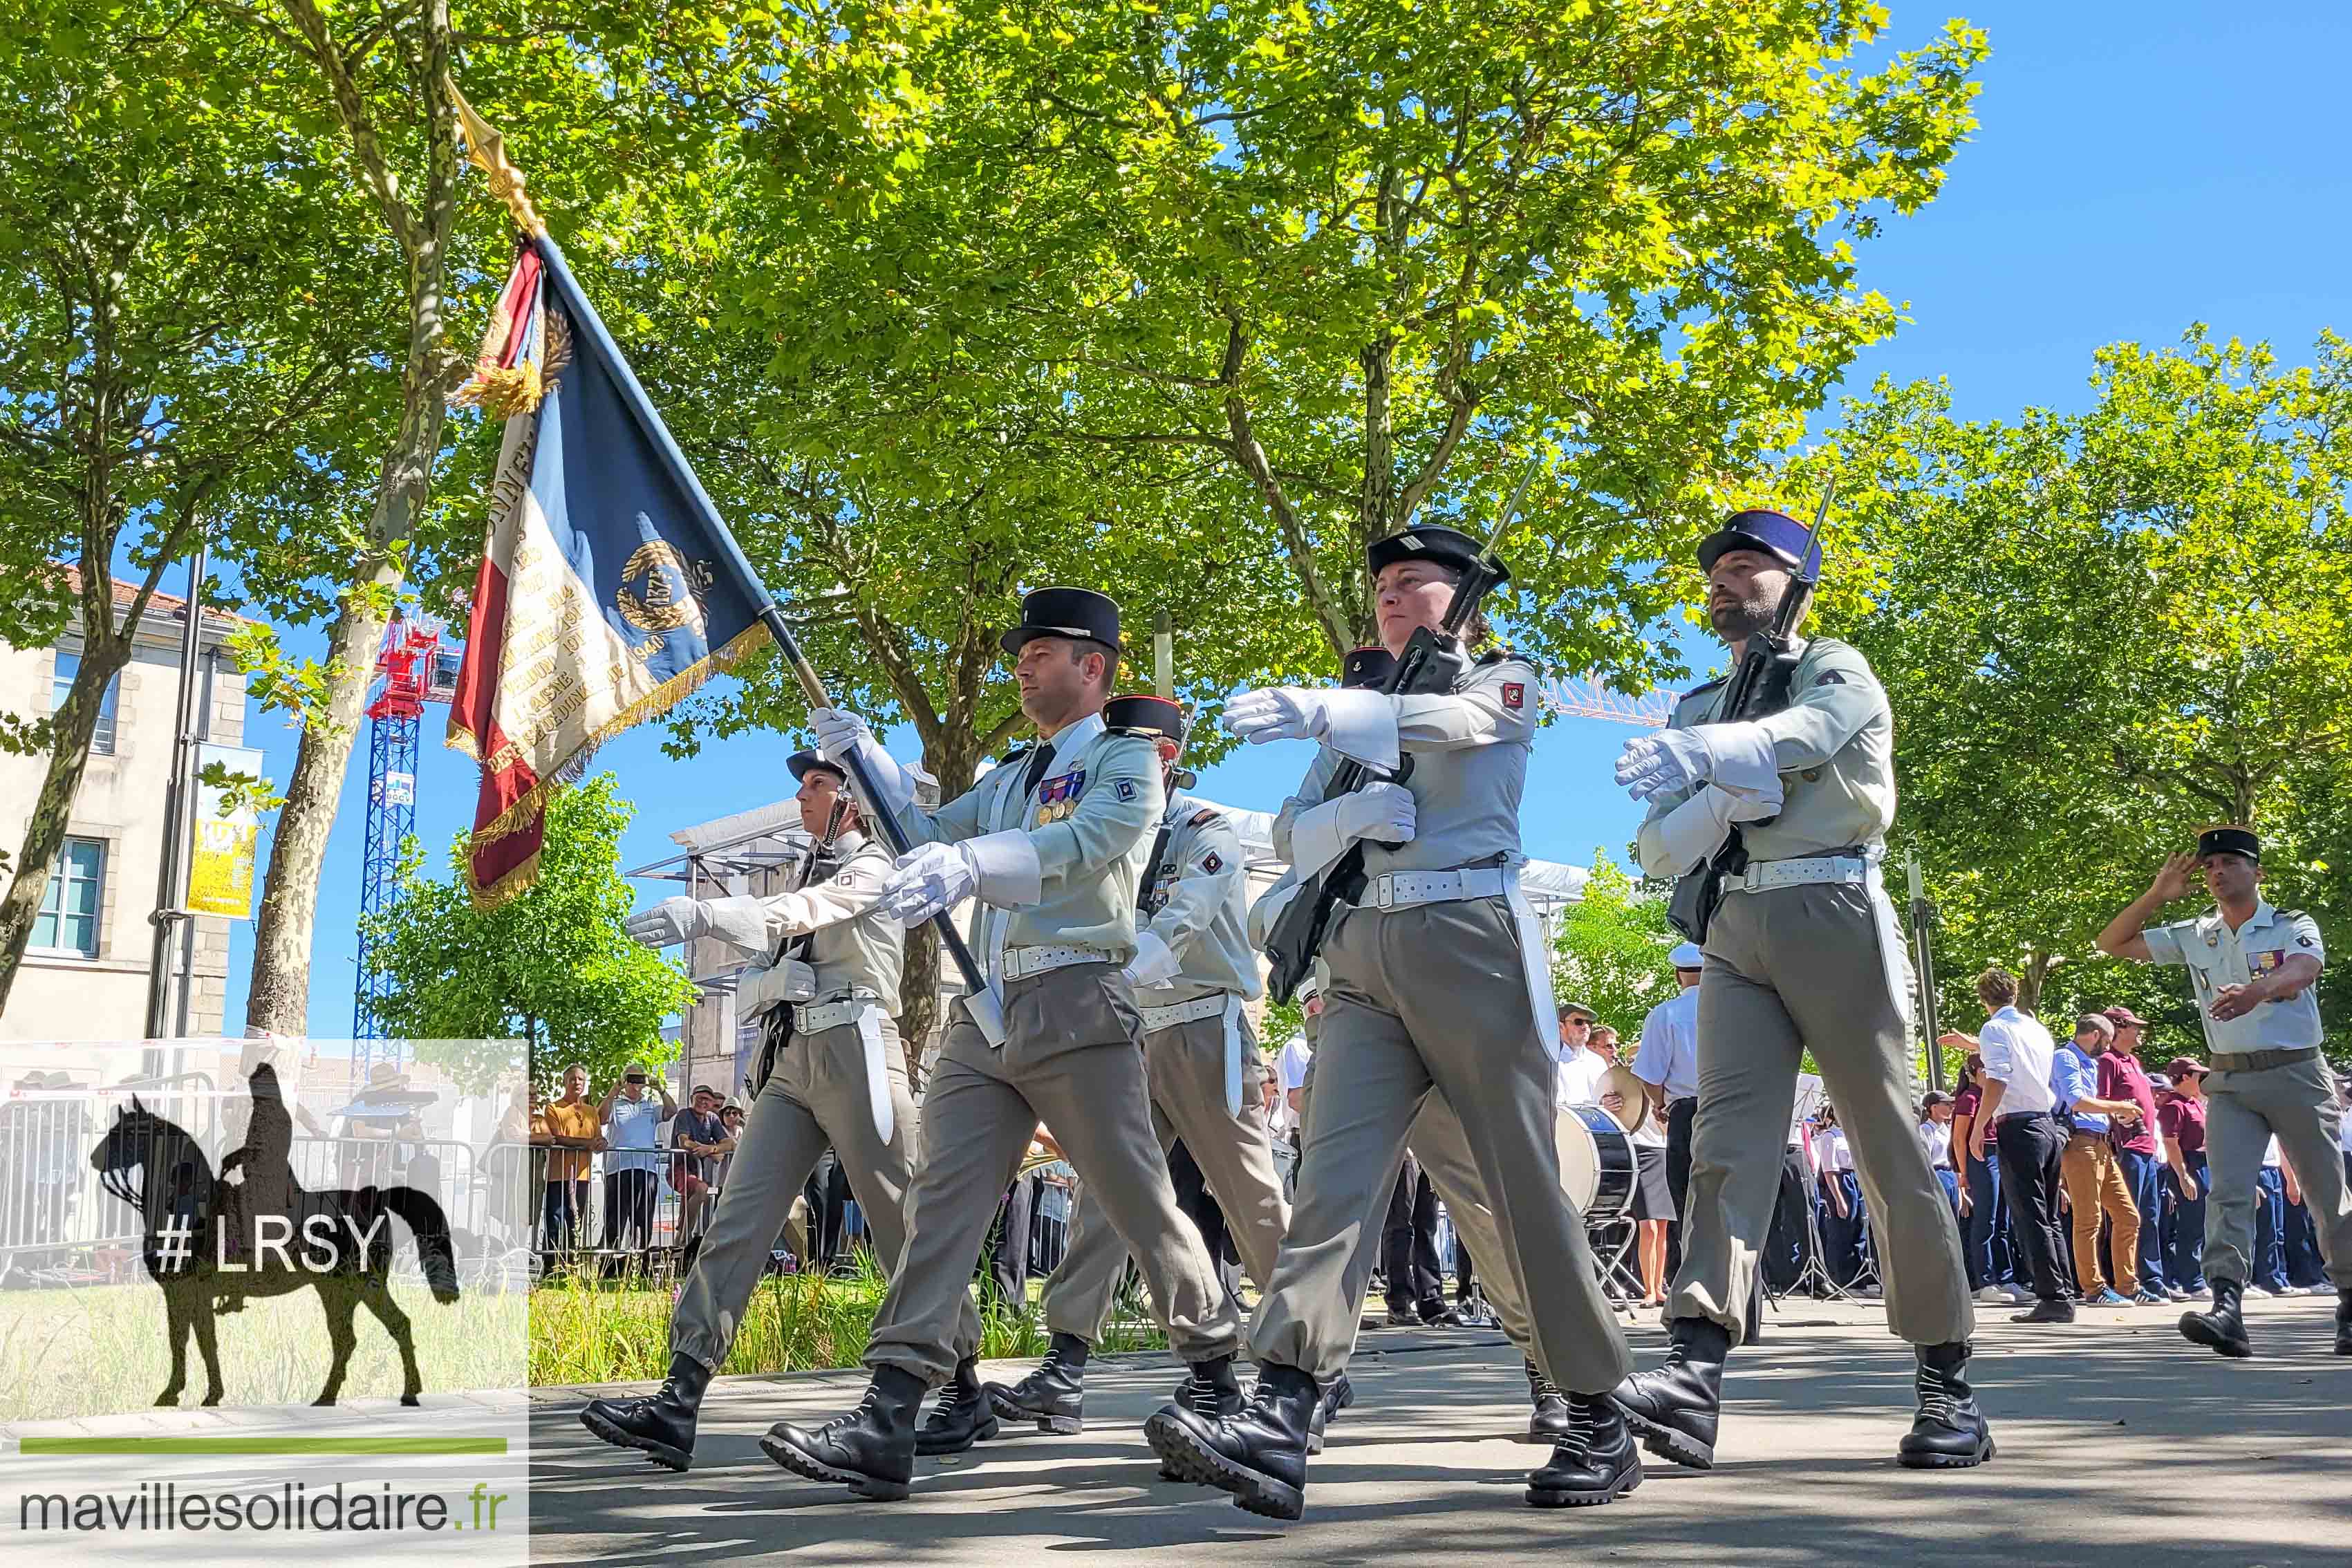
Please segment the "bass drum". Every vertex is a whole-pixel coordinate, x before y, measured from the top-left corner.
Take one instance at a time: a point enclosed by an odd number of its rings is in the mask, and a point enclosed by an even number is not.
[[[1556,1134],[1563,1190],[1580,1211],[1587,1226],[1597,1227],[1629,1214],[1637,1183],[1637,1158],[1629,1135],[1610,1112],[1597,1105],[1577,1105],[1559,1109]]]

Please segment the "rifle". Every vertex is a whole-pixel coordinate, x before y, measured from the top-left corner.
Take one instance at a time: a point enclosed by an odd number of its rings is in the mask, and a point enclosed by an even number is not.
[[[1507,575],[1495,557],[1496,546],[1515,515],[1541,463],[1531,463],[1500,513],[1475,563],[1461,578],[1438,628],[1417,627],[1381,691],[1385,695],[1449,689],[1464,665],[1459,641],[1484,595]],[[1276,1003],[1288,1003],[1312,969],[1338,902],[1361,892],[1365,843],[1359,839],[1317,877],[1307,879],[1285,906],[1266,937],[1264,952],[1269,964],[1268,989]],[[1411,774],[1411,756],[1383,781],[1375,781],[1373,768],[1353,758],[1342,758],[1324,793],[1325,801],[1359,790],[1370,782],[1402,782]]]
[[[1738,722],[1779,711],[1789,705],[1798,654],[1792,647],[1796,625],[1815,584],[1803,578],[1801,565],[1783,592],[1769,628],[1749,639],[1739,665],[1726,686],[1723,701],[1711,722]],[[1692,942],[1702,942],[1720,898],[1724,878],[1743,874],[1749,861],[1740,825],[1734,824],[1723,843],[1701,868],[1677,878],[1668,906],[1669,923]],[[1829,513],[1836,488],[1833,477],[1822,497],[1806,542],[1809,552]],[[1774,818],[1764,818],[1755,825],[1767,826]]]

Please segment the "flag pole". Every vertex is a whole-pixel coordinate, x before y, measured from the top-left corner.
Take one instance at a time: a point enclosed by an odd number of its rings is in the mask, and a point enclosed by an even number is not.
[[[548,277],[575,323],[596,344],[624,393],[623,401],[719,545],[723,564],[744,592],[813,708],[835,706],[822,680],[802,650],[782,610],[752,568],[593,308],[587,300],[524,190],[524,178],[504,156],[503,137],[467,103],[451,80],[447,88],[465,131],[469,159],[489,175],[492,191],[503,200],[541,258]],[[992,1044],[1002,1045],[1005,1037],[1002,1015],[970,948],[944,910],[931,921],[967,989],[966,1010]],[[913,847],[910,837],[885,801],[863,757],[854,752],[842,760],[866,815],[896,855],[906,856]]]

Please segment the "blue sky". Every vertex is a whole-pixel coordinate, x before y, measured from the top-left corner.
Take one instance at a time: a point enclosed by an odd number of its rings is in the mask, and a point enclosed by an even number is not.
[[[1858,360],[1848,383],[1946,376],[1963,416],[2006,417],[2025,405],[2081,406],[2095,348],[2121,338],[2168,343],[2200,320],[2218,336],[2270,340],[2288,362],[2303,359],[2321,327],[2352,330],[2352,177],[2342,156],[2342,63],[2352,55],[2352,8],[2333,5],[2113,4],[2104,0],[1921,5],[1893,0],[1893,41],[1917,42],[1947,15],[1963,14],[1991,35],[1977,134],[1954,160],[1943,196],[1916,218],[1894,223],[1862,256],[1863,281],[1908,308],[1909,326]],[[623,852],[629,866],[662,858],[671,828],[762,805],[789,790],[783,736],[746,736],[711,745],[693,763],[664,758],[656,727],[622,736],[599,755],[640,809]],[[1619,854],[1638,815],[1608,782],[1610,760],[1631,731],[1593,721],[1564,720],[1544,731],[1531,769],[1525,817],[1526,847],[1537,857],[1586,862],[1597,846]],[[365,779],[363,734],[328,855],[313,959],[310,1033],[333,1039],[350,1032]],[[417,831],[436,854],[470,818],[476,785],[471,763],[438,744],[444,710],[429,710],[422,752]],[[1240,805],[1270,806],[1297,778],[1307,752],[1296,743],[1253,749],[1205,773],[1201,792]],[[254,712],[249,731],[279,781],[291,773],[295,737],[275,715]],[[227,1031],[241,1030],[252,931],[235,925]]]

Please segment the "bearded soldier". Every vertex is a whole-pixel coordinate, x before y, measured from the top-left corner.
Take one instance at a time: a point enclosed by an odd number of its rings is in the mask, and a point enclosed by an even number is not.
[[[1698,872],[1737,831],[1746,854],[1707,923],[1697,1014],[1697,1086],[1682,1263],[1666,1306],[1672,1347],[1664,1369],[1631,1378],[1615,1397],[1654,1453],[1696,1468],[1712,1467],[1724,1360],[1741,1331],[1772,1214],[1801,1058],[1811,1053],[1849,1137],[1883,1266],[1890,1330],[1916,1346],[1918,1413],[1897,1454],[1910,1468],[1969,1468],[1991,1458],[1994,1445],[1966,1377],[1973,1318],[1954,1215],[1918,1136],[1911,1102],[1908,991],[1904,946],[1879,872],[1893,811],[1892,711],[1866,659],[1849,645],[1817,637],[1798,651],[1778,710],[1719,714],[1724,682],[1700,687],[1679,702],[1663,733],[1629,742],[1617,764],[1617,781],[1649,806],[1637,840],[1643,870],[1657,878]],[[1819,543],[1802,525],[1776,510],[1740,511],[1698,546],[1712,624],[1737,662],[1772,625],[1788,594],[1808,595],[1819,573]]]
[[[992,1044],[967,998],[949,1029],[925,1102],[923,1152],[910,1200],[906,1256],[877,1316],[865,1359],[873,1381],[856,1410],[811,1429],[780,1422],[761,1445],[784,1468],[879,1500],[907,1497],[917,1449],[916,1414],[926,1387],[952,1380],[948,1400],[961,1409],[981,1394],[971,1361],[956,1336],[983,1236],[1042,1120],[1142,1270],[1156,1312],[1193,1382],[1210,1386],[1221,1408],[1241,1403],[1232,1366],[1240,1327],[1195,1228],[1179,1208],[1150,1111],[1139,1014],[1126,967],[1138,956],[1137,888],[1164,802],[1160,760],[1150,741],[1108,731],[1102,717],[1121,652],[1117,605],[1088,590],[1048,587],[1024,598],[1022,622],[1001,639],[1039,742],[934,812],[916,807],[913,783],[856,716],[828,709],[812,714],[823,753],[837,760],[856,752],[915,844],[884,886],[884,906],[909,926],[976,897],[982,906],[975,938],[1005,1037]]]
[[[1199,1165],[1252,1279],[1264,1288],[1288,1223],[1289,1207],[1273,1162],[1265,1070],[1243,1005],[1264,993],[1255,954],[1245,941],[1246,877],[1240,841],[1231,818],[1196,799],[1171,791],[1153,841],[1159,852],[1146,868],[1137,954],[1125,972],[1141,1006],[1152,1122],[1163,1152],[1181,1139]],[[1042,1364],[1014,1385],[985,1384],[996,1416],[1058,1434],[1081,1431],[1086,1361],[1112,1307],[1129,1254],[1092,1198],[1081,1194],[1069,1249],[1045,1287],[1043,1303],[1052,1342]],[[1169,783],[1186,719],[1179,704],[1152,695],[1113,699],[1104,713],[1109,730],[1151,741]],[[1179,1396],[1214,1403],[1216,1387],[1188,1379]]]
[[[801,889],[774,896],[666,900],[627,921],[629,934],[656,948],[710,936],[761,956],[738,978],[738,1017],[761,1028],[761,1079],[732,1166],[673,1318],[670,1375],[651,1397],[590,1402],[582,1423],[605,1442],[639,1450],[674,1471],[689,1468],[698,1409],[709,1378],[724,1361],[793,1203],[828,1147],[835,1150],[869,1220],[881,1262],[895,1269],[904,1250],[909,1160],[918,1127],[894,1015],[899,1008],[904,929],[878,902],[894,857],[867,833],[841,767],[806,751],[789,759],[814,858]],[[976,1394],[960,1409],[943,1411],[921,1437],[927,1451],[951,1452],[968,1446],[988,1415]],[[977,1351],[980,1321],[967,1302],[955,1335],[965,1355]]]
[[[1433,692],[1272,689],[1234,698],[1225,724],[1246,740],[1313,739],[1391,777],[1300,811],[1290,830],[1294,862],[1304,873],[1339,862],[1356,842],[1364,845],[1362,885],[1348,887],[1321,951],[1330,977],[1320,1030],[1318,1080],[1290,1233],[1250,1333],[1261,1373],[1255,1394],[1239,1415],[1213,1422],[1180,1405],[1162,1409],[1146,1426],[1161,1460],[1185,1478],[1232,1492],[1244,1509],[1282,1519],[1303,1513],[1307,1440],[1324,1382],[1343,1363],[1359,1322],[1349,1277],[1373,1204],[1398,1167],[1413,1123],[1434,1089],[1461,1115],[1496,1225],[1495,1268],[1509,1269],[1529,1306],[1539,1363],[1569,1395],[1569,1432],[1528,1480],[1528,1501],[1541,1507],[1607,1503],[1640,1481],[1639,1455],[1606,1394],[1630,1369],[1630,1356],[1601,1290],[1581,1222],[1561,1189],[1555,1133],[1556,1028],[1540,926],[1519,887],[1518,806],[1535,722],[1533,667],[1499,648],[1473,659],[1446,648]],[[1374,542],[1367,552],[1381,643],[1401,656],[1417,629],[1440,627],[1462,575],[1481,563],[1476,544],[1451,529],[1419,526]]]

